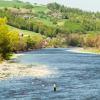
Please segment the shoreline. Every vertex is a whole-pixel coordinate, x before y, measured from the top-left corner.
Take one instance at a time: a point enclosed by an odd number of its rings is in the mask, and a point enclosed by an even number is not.
[[[76,47],[70,47],[66,48],[70,50],[66,50],[69,51],[77,53],[81,53],[86,54],[84,53],[91,54],[98,54],[99,55],[100,54],[100,50],[98,50],[94,48],[90,48]],[[22,53],[15,54],[11,54],[13,55],[9,58],[11,59],[15,59],[23,55],[25,55],[23,51]],[[27,50],[27,52],[28,52],[28,51]]]
[[[49,69],[44,65],[26,65],[22,64],[12,63],[2,62],[4,63],[0,64],[0,80],[3,80],[16,77],[29,77],[27,76],[32,77],[37,77],[38,78],[43,77],[47,77],[48,75],[52,75],[53,73],[54,72]]]
[[[71,48],[67,51],[75,52],[76,53],[80,53],[87,54],[85,53],[90,54],[98,54],[99,55],[100,54],[100,50],[99,50],[92,48],[87,48],[77,47],[73,47],[75,48]]]
[[[25,55],[24,53],[27,52],[38,50],[41,50],[39,49],[31,49],[33,50],[21,51],[18,53],[13,53],[10,57],[10,59],[14,59],[20,56]]]
[[[6,61],[5,61],[1,63],[0,66],[0,80],[4,80],[9,78],[20,77],[28,76],[31,77],[29,76],[34,77],[44,77],[50,75],[54,74],[52,73],[54,72],[49,69],[44,65],[30,65],[32,64],[28,65],[15,63],[10,63]],[[77,47],[73,47],[71,48],[67,48],[69,49],[65,51],[68,51],[78,53],[82,53],[86,54],[84,53],[93,54],[100,54],[100,52],[98,49],[96,52],[96,49],[88,48],[84,49],[84,48]],[[24,55],[24,53],[19,53],[21,54],[13,54],[11,58],[11,59],[15,59],[20,56]]]
[[[18,54],[12,54],[10,58],[10,59],[14,59],[19,57],[20,56],[25,55],[22,53]]]

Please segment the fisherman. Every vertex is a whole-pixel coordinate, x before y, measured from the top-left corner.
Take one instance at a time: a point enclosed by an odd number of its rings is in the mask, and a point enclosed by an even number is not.
[[[55,93],[57,91],[57,87],[55,83],[53,86],[54,90]]]

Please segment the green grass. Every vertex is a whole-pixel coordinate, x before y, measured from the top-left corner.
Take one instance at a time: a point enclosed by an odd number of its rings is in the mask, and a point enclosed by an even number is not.
[[[26,5],[27,5],[27,3],[14,1],[8,1],[0,0],[0,7],[16,7],[14,6],[18,7],[22,7]]]
[[[40,5],[41,6],[37,5],[38,6],[34,5],[33,10],[33,12],[38,13],[38,12],[42,12],[46,13],[50,10],[46,7],[48,6]]]
[[[35,35],[40,33],[36,33],[31,31],[19,29],[8,25],[9,29],[11,30],[15,30],[19,32],[20,33],[22,33],[27,36],[28,35]]]
[[[57,23],[58,26],[64,26],[66,19],[62,19],[64,20],[59,20]]]
[[[80,52],[85,53],[89,53],[100,54],[100,49],[94,48],[86,48],[82,50],[80,50]]]
[[[50,26],[55,26],[52,21],[51,22],[48,18],[46,19],[42,18],[38,18],[36,19],[44,23],[45,25]]]
[[[66,21],[64,25],[64,26],[67,30],[72,31],[82,30],[82,25],[81,27],[80,23],[70,22],[72,21]]]
[[[91,34],[100,34],[100,31],[89,31],[86,33]]]
[[[20,7],[18,8],[23,7],[28,4],[24,2],[12,1],[14,0],[10,1],[4,0],[0,0],[0,8],[8,7],[6,8],[11,7]],[[33,12],[37,13],[40,12],[42,12],[46,13],[50,10],[46,7],[48,6],[42,5],[33,5],[33,10],[32,8]]]

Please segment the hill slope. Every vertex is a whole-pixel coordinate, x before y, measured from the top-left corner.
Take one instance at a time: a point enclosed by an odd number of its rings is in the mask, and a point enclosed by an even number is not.
[[[13,0],[9,1],[5,0],[0,0],[0,7],[23,7],[27,5],[28,4],[17,0]]]

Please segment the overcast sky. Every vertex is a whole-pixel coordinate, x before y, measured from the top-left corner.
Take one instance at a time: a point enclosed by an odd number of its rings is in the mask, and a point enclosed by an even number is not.
[[[33,3],[46,4],[52,2],[57,2],[64,5],[72,7],[79,8],[84,10],[93,11],[100,11],[100,0],[24,0],[22,1],[27,1]]]

